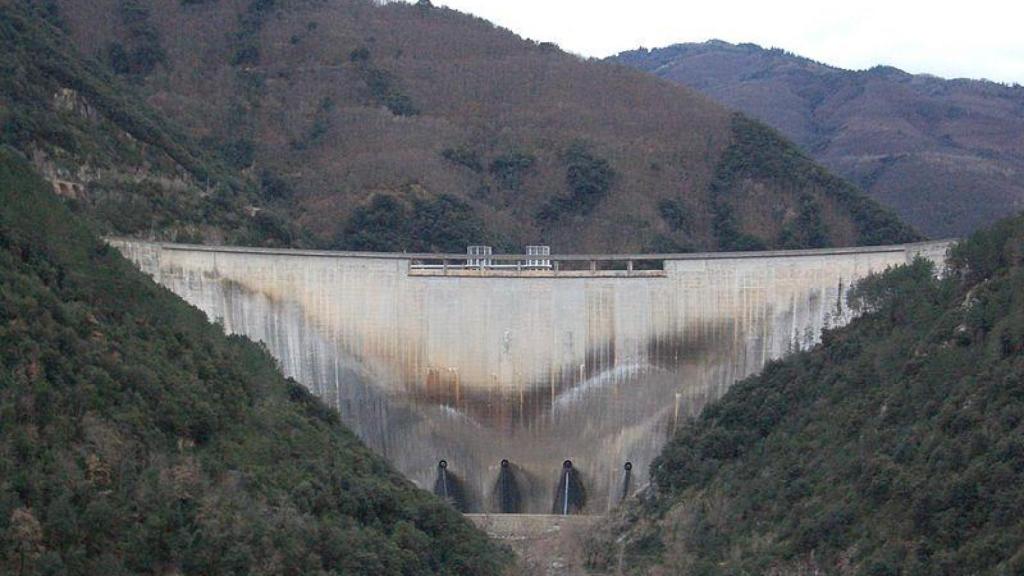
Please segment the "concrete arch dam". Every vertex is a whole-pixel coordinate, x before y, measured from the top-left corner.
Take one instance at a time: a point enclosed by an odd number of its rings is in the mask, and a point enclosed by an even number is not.
[[[624,270],[587,262],[601,257],[566,257],[562,267],[526,271],[520,264],[474,269],[447,266],[445,258],[466,260],[466,256],[349,253],[173,245],[130,240],[109,241],[153,278],[224,325],[225,330],[264,342],[286,372],[340,411],[343,420],[369,444],[420,486],[429,490],[442,481],[465,511],[548,513],[568,509],[566,460],[572,461],[573,487],[586,493],[572,497],[573,510],[601,514],[648,477],[648,467],[676,425],[771,360],[816,343],[823,328],[847,323],[853,314],[844,306],[846,289],[857,279],[920,255],[941,262],[947,242],[885,247],[743,254],[666,255],[631,261]]]

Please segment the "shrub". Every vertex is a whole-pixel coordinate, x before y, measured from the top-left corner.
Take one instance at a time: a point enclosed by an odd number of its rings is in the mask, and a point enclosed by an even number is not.
[[[384,106],[393,114],[397,116],[414,116],[420,113],[419,109],[415,106],[410,97],[399,90],[391,74],[366,62],[358,62],[363,79],[367,86],[373,99]]]
[[[467,168],[476,173],[481,173],[483,170],[483,164],[479,153],[474,150],[463,147],[447,148],[441,152],[442,157],[448,161]]]
[[[565,152],[564,159],[567,165],[566,176],[572,207],[583,213],[591,211],[607,194],[611,188],[616,175],[609,162],[592,154],[588,146],[581,143],[575,143]]]
[[[785,249],[795,249],[818,248],[826,247],[831,245],[827,229],[822,218],[820,205],[812,196],[805,194],[800,197],[798,217],[784,227],[776,244]]]
[[[115,41],[109,45],[107,51],[108,62],[114,72],[120,74],[145,75],[153,72],[158,65],[166,62],[166,54],[162,48],[157,30],[149,21],[149,10],[140,4],[138,0],[121,0],[119,7],[119,14],[126,31],[126,45]]]
[[[731,206],[723,201],[719,200],[712,205],[713,215],[712,226],[718,245],[718,249],[724,251],[754,251],[767,249],[766,243],[761,239],[748,233],[744,233],[736,219],[734,212]]]
[[[688,228],[690,221],[690,216],[685,210],[683,203],[678,200],[664,199],[658,203],[659,213],[671,231],[680,231]]]
[[[258,45],[253,39],[240,39],[239,43],[231,59],[232,66],[253,66],[259,64],[260,58],[260,50]]]
[[[260,35],[265,19],[276,7],[276,0],[252,0],[247,7],[246,11],[239,15],[238,29],[234,36],[235,50],[231,60],[232,66],[254,66],[260,63]]]
[[[469,205],[453,196],[443,194],[428,200],[417,199],[408,204],[388,194],[378,194],[373,197],[369,204],[356,209],[345,226],[342,237],[336,241],[335,246],[342,249],[376,251],[463,252],[468,245],[480,243],[487,240],[482,222]]]
[[[543,224],[553,223],[568,214],[585,215],[591,212],[606,196],[610,190],[616,177],[616,173],[608,161],[593,154],[589,146],[581,142],[575,142],[561,156],[566,165],[566,184],[569,191],[568,195],[556,197],[541,207],[535,218]]]
[[[263,170],[260,174],[260,192],[262,197],[266,200],[271,201],[286,200],[293,197],[294,191],[288,183],[275,173],[268,170]]]
[[[351,62],[367,62],[370,58],[370,52],[368,48],[364,46],[362,46],[355,49],[350,53],[349,58]]]
[[[510,190],[519,190],[522,186],[526,175],[536,162],[536,158],[531,154],[519,150],[515,150],[496,157],[489,165],[489,172],[498,182],[501,187]]]
[[[687,241],[680,241],[670,236],[662,234],[657,234],[644,244],[643,250],[644,252],[660,254],[677,253],[691,253],[697,251],[693,244]],[[635,264],[640,270],[644,266],[643,261],[639,261]]]
[[[254,163],[255,149],[254,144],[250,141],[246,139],[239,139],[225,143],[220,149],[223,156],[229,165],[237,169],[242,169],[250,166]]]

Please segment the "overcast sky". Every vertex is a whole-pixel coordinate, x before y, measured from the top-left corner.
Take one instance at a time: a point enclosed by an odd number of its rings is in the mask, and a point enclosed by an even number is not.
[[[1024,0],[921,1],[917,0],[846,0],[838,3],[825,0],[780,0],[770,1],[700,0],[432,0],[436,4],[475,14],[534,40],[555,42],[568,51],[588,56],[601,57],[642,46],[649,48],[716,38],[734,42],[752,42],[768,47],[779,47],[822,62],[846,68],[861,69],[878,64],[889,64],[914,73],[929,73],[944,77],[986,78],[1002,82],[1024,84]]]

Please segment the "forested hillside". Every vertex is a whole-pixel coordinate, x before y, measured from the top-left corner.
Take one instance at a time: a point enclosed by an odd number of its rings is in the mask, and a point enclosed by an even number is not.
[[[979,233],[953,249],[950,270],[939,280],[930,264],[922,260],[864,281],[852,293],[849,304],[867,313],[845,328],[826,332],[819,347],[769,365],[762,374],[742,381],[677,434],[652,466],[653,496],[631,504],[590,547],[590,567],[598,574],[624,565],[629,573],[674,574],[838,574],[905,575],[1017,574],[1024,570],[1024,331],[1024,218],[1016,218]]]
[[[642,49],[619,54],[614,60],[703,92],[718,102],[741,111],[776,128],[835,173],[853,181],[875,199],[895,212],[905,221],[931,237],[959,237],[1024,209],[1024,87],[967,79],[948,80],[927,75],[914,75],[884,65],[861,71],[839,69],[777,49],[764,49],[755,45],[712,41],[704,43],[682,44],[651,50]]]
[[[0,573],[13,575],[230,574],[466,574],[499,574],[510,559],[448,506],[404,480],[341,425],[337,415],[295,382],[284,379],[264,349],[241,337],[227,337],[203,315],[145,277],[71,214],[16,151],[0,147],[0,558]]]
[[[0,141],[27,154],[38,171],[79,213],[93,216],[106,233],[151,236],[169,240],[272,245],[292,245],[301,241],[288,221],[286,209],[271,202],[273,185],[231,168],[219,153],[195,142],[140,99],[131,83],[119,80],[102,65],[80,55],[59,27],[62,23],[51,3],[0,2]]]
[[[557,251],[672,251],[839,245],[897,242],[917,238],[916,234],[849,185],[827,174],[778,136],[691,91],[626,68],[567,54],[551,44],[524,40],[485,21],[425,2],[380,4],[366,0],[221,0],[160,2],[153,0],[57,0],[44,3],[84,56],[97,60],[193,139],[226,160],[230,168],[258,183],[262,205],[276,208],[318,247],[388,250],[463,250],[467,243],[487,242],[510,251],[528,243],[547,242]]]

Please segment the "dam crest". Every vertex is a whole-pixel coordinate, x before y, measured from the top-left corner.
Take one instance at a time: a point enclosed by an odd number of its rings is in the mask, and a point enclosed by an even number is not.
[[[439,491],[463,511],[543,514],[555,511],[602,514],[647,479],[649,465],[674,429],[739,380],[760,370],[766,362],[817,344],[822,330],[847,324],[855,314],[844,304],[851,285],[868,274],[923,257],[942,264],[949,241],[878,247],[746,253],[632,255],[487,255],[485,260],[464,254],[361,253],[199,246],[114,239],[108,240],[142,270],[232,332],[264,342],[287,376],[293,377],[339,411],[344,422],[420,487]]]

